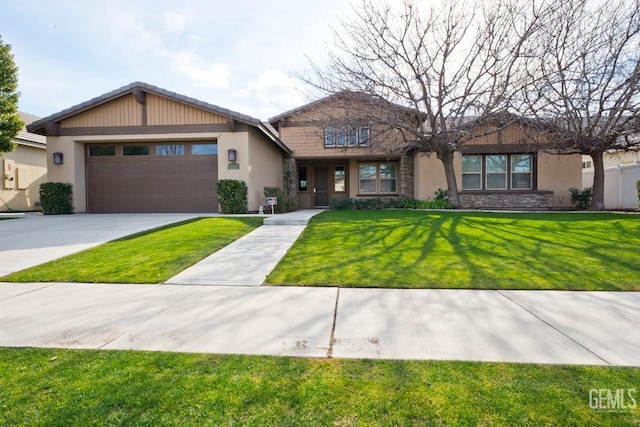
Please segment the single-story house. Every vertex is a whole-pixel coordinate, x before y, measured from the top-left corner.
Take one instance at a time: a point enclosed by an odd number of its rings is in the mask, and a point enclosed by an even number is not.
[[[39,211],[39,185],[47,180],[46,140],[44,136],[26,131],[26,126],[18,133],[14,139],[16,147],[12,152],[0,153],[0,157],[2,164],[3,182],[0,188],[0,211]],[[21,119],[28,124],[40,118],[29,114],[19,112]]]
[[[344,109],[342,101],[333,95],[273,117],[269,121],[278,131],[280,138],[292,151],[288,158],[289,166],[298,178],[298,184],[294,188],[299,208],[328,206],[332,199],[368,197],[405,197],[423,200],[433,198],[436,190],[447,188],[444,167],[434,153],[413,152],[401,149],[407,143],[392,132],[377,132],[375,123],[359,122],[349,118],[341,122],[339,110]],[[488,128],[474,132],[478,136],[465,143],[453,159],[462,208],[528,209],[560,209],[570,207],[570,188],[581,186],[581,155],[559,155],[540,151],[537,145],[531,143],[531,130],[524,129],[525,123],[503,124],[490,123],[482,125]]]
[[[248,210],[257,211],[262,204],[264,187],[281,187],[297,208],[325,207],[337,198],[384,197],[432,198],[437,188],[446,188],[443,167],[434,154],[410,152],[398,135],[377,132],[377,124],[358,119],[358,109],[353,105],[348,126],[327,121],[336,107],[333,95],[276,116],[264,123],[255,118],[143,83],[136,82],[32,123],[28,130],[47,137],[48,180],[73,184],[75,212],[218,212],[215,182],[220,179],[244,180],[248,188]],[[533,151],[514,128],[501,130],[469,142],[464,151],[456,155],[455,166],[463,206],[474,208],[565,208],[569,206],[569,188],[581,185],[581,156],[562,156]]]
[[[54,182],[72,183],[75,212],[107,213],[156,212],[218,212],[216,182],[221,179],[244,180],[248,188],[248,210],[257,211],[263,202],[263,186],[283,187],[282,158],[291,153],[270,126],[255,118],[140,82],[135,82],[32,123],[28,127],[30,131],[47,137],[48,180]]]

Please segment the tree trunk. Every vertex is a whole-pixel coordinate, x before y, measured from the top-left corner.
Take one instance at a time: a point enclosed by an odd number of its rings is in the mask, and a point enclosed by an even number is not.
[[[437,153],[437,157],[441,160],[444,167],[445,175],[447,183],[448,198],[452,208],[456,209],[460,207],[460,203],[455,172],[453,163],[454,155],[454,151],[446,151]]]
[[[591,157],[593,161],[594,172],[593,187],[593,194],[591,206],[591,209],[599,211],[605,209],[604,200],[604,174],[603,153],[600,152],[596,153],[592,153]]]

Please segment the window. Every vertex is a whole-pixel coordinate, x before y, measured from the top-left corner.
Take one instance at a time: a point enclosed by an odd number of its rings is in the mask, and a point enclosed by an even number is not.
[[[181,156],[185,154],[185,146],[183,145],[161,144],[163,145],[158,144],[160,145],[156,145],[156,156]]]
[[[486,177],[486,187],[488,190],[505,189],[507,188],[507,155],[489,155],[485,157]]]
[[[370,132],[368,128],[364,127],[358,128],[353,128],[339,129],[331,127],[327,127],[325,130],[324,141],[325,147],[331,148],[336,147],[343,148],[347,146],[352,147],[369,145]]]
[[[88,153],[90,157],[114,156],[116,155],[116,149],[114,145],[110,145],[108,146],[90,146],[89,149]]]
[[[126,156],[132,156],[149,155],[150,151],[150,147],[147,145],[128,145],[130,146],[125,145],[124,147],[123,145],[123,155]]]
[[[345,165],[338,165],[334,167],[334,192],[342,192],[346,191],[345,170]]]
[[[590,161],[583,161],[582,164],[582,168],[584,169],[593,168],[592,161],[588,160]]]
[[[474,189],[478,190],[482,188],[482,156],[476,155],[472,156],[462,156],[462,186],[463,190],[469,190]]]
[[[397,193],[397,173],[398,167],[397,163],[364,163],[359,165],[359,192],[363,194],[372,193],[370,194],[381,193]]]
[[[308,190],[308,168],[305,166],[300,166],[298,169],[298,180],[299,184],[298,189],[299,192],[307,192]]]
[[[511,155],[511,189],[532,189],[532,155]]]
[[[191,149],[191,155],[218,155],[218,148],[217,144],[192,144]]]
[[[463,155],[462,160],[462,190],[521,190],[533,188],[533,168],[534,156],[531,154],[515,154],[511,155]]]

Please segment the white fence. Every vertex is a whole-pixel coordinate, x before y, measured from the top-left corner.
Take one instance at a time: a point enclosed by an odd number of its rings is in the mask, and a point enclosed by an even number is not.
[[[604,201],[606,209],[637,209],[639,203],[636,183],[640,178],[640,163],[626,165],[620,165],[613,167],[605,168],[605,188]],[[583,188],[589,187],[593,185],[593,181],[594,173],[593,169],[585,169],[582,173],[582,182]]]

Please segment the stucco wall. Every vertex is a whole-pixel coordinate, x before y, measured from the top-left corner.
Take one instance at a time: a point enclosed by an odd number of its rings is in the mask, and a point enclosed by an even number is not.
[[[538,153],[538,190],[549,191],[553,191],[552,207],[557,208],[569,208],[571,205],[569,188],[574,187],[581,188],[582,184],[582,164],[581,155],[577,154],[571,155],[555,155],[547,153]]]
[[[568,189],[572,187],[580,187],[582,182],[581,161],[581,155],[556,155],[545,153],[538,153],[537,162],[537,191],[553,191],[552,202],[552,208],[568,208],[570,204],[570,194]],[[420,199],[433,199],[435,191],[439,188],[447,189],[447,185],[442,162],[433,154],[429,155],[421,153],[415,156],[415,198]],[[455,153],[454,160],[454,166],[459,191],[462,183],[461,169],[461,153]]]
[[[3,167],[3,160],[5,159],[14,161],[16,170],[12,189],[6,189],[4,185],[4,175],[0,183],[0,211],[16,210],[29,211],[40,210],[40,208],[34,204],[39,201],[39,185],[47,180],[47,157],[45,148],[35,147],[19,144],[13,152],[3,153],[0,156],[0,167]],[[0,168],[0,173],[4,170]]]
[[[263,190],[265,186],[283,187],[283,160],[281,152],[276,146],[254,131],[249,132],[221,133],[218,138],[218,161],[219,179],[244,180],[248,188],[248,211],[257,211],[263,203]],[[228,161],[227,153],[229,149],[235,149],[237,154],[236,164],[238,168],[229,168],[232,162]]]

